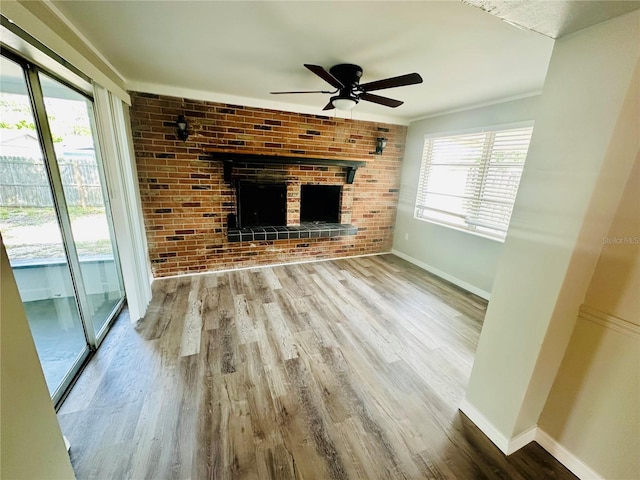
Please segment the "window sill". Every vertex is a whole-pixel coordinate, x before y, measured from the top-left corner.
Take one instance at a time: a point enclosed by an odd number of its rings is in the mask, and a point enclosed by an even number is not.
[[[483,238],[497,243],[504,244],[505,240],[487,235],[482,233],[467,229],[454,225],[443,222],[418,217],[414,215],[414,219],[423,222],[435,225],[454,230],[477,237]]]

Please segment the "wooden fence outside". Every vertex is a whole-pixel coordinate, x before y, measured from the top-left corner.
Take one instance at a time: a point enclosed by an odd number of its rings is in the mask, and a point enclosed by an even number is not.
[[[43,161],[36,158],[9,156],[0,156],[0,206],[45,207],[53,205],[47,173]],[[67,205],[87,207],[104,205],[98,168],[94,157],[85,155],[69,155],[58,159],[59,168]]]

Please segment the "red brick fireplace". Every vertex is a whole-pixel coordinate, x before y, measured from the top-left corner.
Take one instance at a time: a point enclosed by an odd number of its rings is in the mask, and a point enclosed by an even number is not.
[[[205,271],[385,252],[391,248],[406,130],[404,126],[237,106],[133,92],[132,97],[131,120],[145,226],[153,272],[155,277]],[[227,220],[230,214],[236,214],[236,185],[238,181],[286,184],[286,225],[294,226],[300,223],[301,184],[342,185],[339,222],[357,228],[357,234],[265,240],[229,241]],[[227,180],[219,152],[310,158],[310,164],[235,163]],[[367,163],[358,169],[352,184],[347,184],[345,167],[320,164],[317,159],[363,161]],[[190,137],[184,142],[177,138],[175,123],[178,115],[184,115],[189,123]],[[377,137],[386,137],[389,141],[382,155],[373,154]]]

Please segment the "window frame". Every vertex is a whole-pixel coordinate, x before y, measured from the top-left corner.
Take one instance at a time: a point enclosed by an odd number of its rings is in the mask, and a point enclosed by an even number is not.
[[[422,193],[423,178],[426,174],[425,170],[430,163],[426,157],[428,142],[432,139],[468,135],[493,133],[508,130],[531,128],[531,137],[532,139],[535,120],[528,120],[524,121],[514,122],[503,124],[498,124],[458,130],[431,132],[423,136],[422,154],[414,203],[413,215],[414,219],[477,236],[501,243],[505,241],[509,226],[508,225],[503,237],[477,230],[477,225],[473,226],[469,223],[466,227],[440,219],[432,218],[426,218],[417,213],[425,208],[420,208],[420,204],[419,200]],[[530,147],[530,142],[529,144],[516,190],[511,207],[512,211],[516,201],[519,188]],[[483,153],[483,163],[482,169],[486,177],[487,165],[491,157]],[[480,201],[482,197],[478,195],[473,201]],[[449,212],[443,211],[443,213],[453,215]]]

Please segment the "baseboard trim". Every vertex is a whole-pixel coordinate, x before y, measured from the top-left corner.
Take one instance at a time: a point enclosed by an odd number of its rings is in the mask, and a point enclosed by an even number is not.
[[[269,264],[245,266],[230,269],[212,270],[201,271],[197,272],[183,273],[153,278],[153,281],[175,278],[206,275],[209,274],[226,273],[247,270],[261,269],[282,266],[303,264],[312,263],[324,262],[357,258],[384,255],[391,254],[392,252],[387,251],[372,253],[340,257],[322,258],[311,258],[306,260]]]
[[[551,455],[554,457],[575,475],[583,480],[604,480],[604,477],[600,475],[592,469],[576,456],[548,434],[538,427],[536,430],[535,441]]]
[[[486,300],[490,300],[490,293],[472,285],[456,277],[423,262],[395,249],[392,249],[391,253],[425,270],[453,284]]]
[[[509,447],[509,439],[479,411],[464,398],[458,409],[473,422],[502,452],[508,455]]]
[[[530,443],[537,440],[536,439],[538,428],[536,424],[525,431],[509,440],[509,446],[508,450],[507,455],[514,453]]]
[[[481,413],[464,398],[458,409],[473,422],[505,455],[510,455],[533,441],[537,443],[575,475],[583,480],[604,480],[604,478],[588,466],[583,461],[536,425],[532,426],[524,432],[510,439],[506,436]]]

